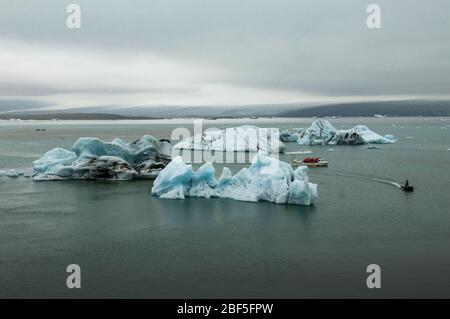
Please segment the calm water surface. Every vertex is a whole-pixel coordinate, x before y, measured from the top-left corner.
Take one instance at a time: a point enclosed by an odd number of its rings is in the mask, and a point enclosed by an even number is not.
[[[216,297],[368,297],[450,297],[450,119],[420,118],[354,119],[332,119],[337,128],[365,124],[381,134],[393,134],[399,139],[399,143],[371,151],[365,146],[340,146],[302,147],[294,143],[287,143],[288,150],[313,150],[313,155],[330,160],[330,168],[311,170],[310,179],[319,185],[319,199],[314,207],[288,206],[265,203],[250,203],[221,199],[160,200],[150,195],[152,181],[111,182],[86,181],[34,182],[28,178],[0,178],[0,297],[174,297],[181,298]],[[0,170],[12,168],[31,172],[31,162],[53,147],[70,148],[79,136],[95,136],[108,141],[119,136],[129,142],[147,133],[160,138],[170,136],[173,129],[180,126],[192,129],[192,120],[168,120],[163,121],[73,122],[33,122],[13,123],[0,120]],[[312,119],[260,119],[256,120],[221,120],[205,122],[206,126],[223,128],[246,124],[284,128],[310,126]],[[82,267],[82,290],[68,290],[65,285],[65,267],[73,262]],[[366,266],[373,262],[382,266],[382,289],[374,291],[365,288]],[[400,182],[407,177],[417,190],[411,194],[401,192],[388,182]],[[226,164],[235,173],[245,165]],[[224,165],[216,165],[218,175]],[[281,159],[289,161],[290,157],[282,154]],[[46,128],[45,132],[37,132],[36,128]]]

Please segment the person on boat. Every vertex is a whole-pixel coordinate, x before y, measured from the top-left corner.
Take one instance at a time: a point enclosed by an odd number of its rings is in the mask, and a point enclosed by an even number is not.
[[[405,188],[409,187],[409,182],[407,178],[404,185]]]

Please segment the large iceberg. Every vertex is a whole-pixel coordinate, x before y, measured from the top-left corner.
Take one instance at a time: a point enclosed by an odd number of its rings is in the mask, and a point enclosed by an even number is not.
[[[298,136],[297,143],[301,145],[358,145],[371,143],[376,144],[388,144],[395,143],[396,141],[395,137],[391,135],[382,136],[372,131],[366,126],[362,125],[358,125],[353,128],[345,130],[338,130],[327,120],[320,119],[313,122],[310,128],[305,129],[302,131],[295,132]]]
[[[152,189],[152,195],[165,199],[183,199],[187,197],[199,197],[208,198],[215,197],[254,202],[265,201],[282,204],[313,205],[318,196],[317,185],[309,182],[307,166],[300,166],[294,170],[291,165],[259,152],[254,157],[250,166],[239,171],[236,175],[232,175],[231,171],[225,167],[220,178],[216,179],[214,166],[210,163],[206,163],[195,172],[191,166],[184,163],[181,157],[174,158],[160,174],[154,182]]]
[[[170,160],[170,142],[166,140],[159,141],[150,135],[147,135],[131,143],[126,143],[120,139],[116,138],[111,142],[104,142],[97,138],[85,137],[80,139],[73,145],[72,150],[68,150],[60,148],[56,148],[46,153],[39,159],[33,162],[33,180],[42,180],[81,179],[95,179],[128,180],[136,178],[147,178],[154,179]]]
[[[271,153],[276,152],[284,152],[285,146],[280,140],[280,135],[278,129],[274,128],[261,128],[249,125],[245,125],[243,126],[229,128],[221,130],[212,130],[206,131],[202,134],[198,134],[193,137],[185,139],[174,146],[175,149],[200,150],[208,151],[239,152],[257,152],[260,150]]]

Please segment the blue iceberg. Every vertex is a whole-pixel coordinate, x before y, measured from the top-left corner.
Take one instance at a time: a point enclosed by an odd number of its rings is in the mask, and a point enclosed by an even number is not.
[[[358,125],[353,128],[345,130],[338,130],[327,120],[321,119],[313,122],[310,128],[305,129],[295,132],[294,138],[298,136],[297,143],[301,145],[351,145],[374,144],[391,144],[396,142],[395,136],[390,135],[382,136],[372,131],[366,126],[362,125]],[[290,139],[288,131],[284,131],[286,139]]]
[[[307,167],[301,166],[294,170],[291,165],[271,157],[260,151],[254,157],[250,166],[241,170],[234,176],[227,167],[224,168],[220,178],[216,179],[214,166],[210,163],[206,163],[195,172],[191,166],[184,163],[181,157],[176,157],[161,172],[156,179],[152,188],[152,195],[164,199],[183,199],[187,197],[195,197],[210,198],[214,197],[253,202],[265,201],[282,204],[313,205],[318,197],[317,185],[309,182]]]
[[[147,135],[131,143],[126,143],[122,140],[117,138],[110,142],[104,142],[97,138],[88,137],[80,138],[73,146],[71,150],[56,148],[46,153],[39,159],[33,162],[33,180],[42,180],[83,179],[131,180],[137,178],[155,178],[170,160],[170,143],[166,140],[159,141],[150,135]]]

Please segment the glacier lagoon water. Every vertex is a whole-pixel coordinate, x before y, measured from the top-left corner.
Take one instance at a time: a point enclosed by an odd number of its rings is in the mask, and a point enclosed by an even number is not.
[[[450,119],[404,118],[364,119],[331,119],[337,129],[363,123],[379,133],[395,135],[399,143],[371,150],[364,146],[333,146],[334,152],[327,146],[304,147],[294,143],[286,143],[287,151],[313,150],[312,156],[320,156],[330,161],[330,168],[310,170],[310,181],[318,184],[320,196],[314,207],[241,202],[224,199],[209,199],[161,200],[150,195],[152,181],[107,182],[103,181],[80,181],[34,182],[30,179],[0,177],[0,297],[315,297],[450,297],[450,210],[449,183],[450,159]],[[191,127],[191,121],[161,121],[97,122],[50,122],[18,123],[0,122],[0,170],[16,169],[31,173],[31,162],[54,147],[70,148],[79,136],[94,136],[105,140],[120,137],[129,142],[145,134],[161,138],[169,136],[173,128],[180,126]],[[308,127],[312,119],[260,119],[256,120],[219,120],[206,122],[207,126],[223,128],[246,124],[270,127]],[[70,290],[65,287],[66,266],[72,263],[80,264],[82,271],[82,290]],[[366,288],[366,265],[378,263],[382,269],[382,289],[373,291]],[[417,190],[412,194],[403,193],[390,183],[408,178]],[[235,173],[247,164],[215,164],[218,172],[225,165]],[[282,155],[281,159],[290,161],[290,155]]]

